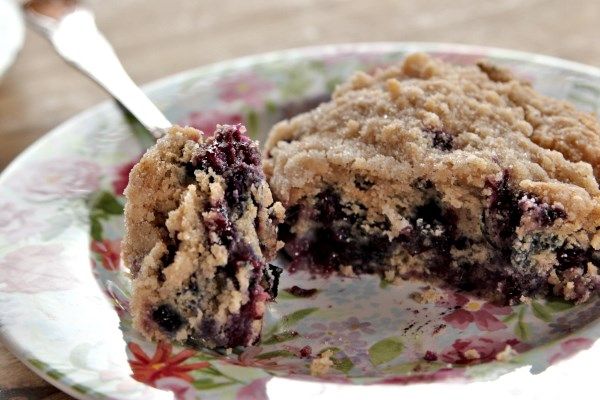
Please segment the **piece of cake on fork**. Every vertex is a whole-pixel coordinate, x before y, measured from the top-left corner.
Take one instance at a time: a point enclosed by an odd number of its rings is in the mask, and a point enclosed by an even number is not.
[[[127,198],[125,213],[126,233],[123,245],[124,262],[130,268],[133,279],[131,309],[135,327],[148,338],[176,340],[195,346],[227,348],[252,345],[259,339],[266,305],[276,294],[280,269],[268,265],[278,249],[277,225],[283,218],[284,210],[280,203],[274,202],[262,170],[260,154],[256,143],[246,136],[244,127],[223,125],[212,136],[206,136],[195,129],[174,127],[149,150],[132,170],[125,194]]]

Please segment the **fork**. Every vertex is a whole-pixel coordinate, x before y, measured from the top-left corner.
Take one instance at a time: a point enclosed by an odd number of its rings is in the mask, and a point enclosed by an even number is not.
[[[112,47],[96,26],[93,13],[77,0],[31,0],[24,3],[23,8],[27,22],[44,37],[50,41],[56,51],[64,60],[94,81],[105,90],[127,110],[156,138],[161,137],[172,124],[132,80],[123,67]]]

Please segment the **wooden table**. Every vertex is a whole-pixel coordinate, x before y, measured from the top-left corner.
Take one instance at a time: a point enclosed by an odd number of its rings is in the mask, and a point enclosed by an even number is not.
[[[320,44],[365,41],[437,41],[467,43],[503,47],[542,53],[600,66],[600,24],[600,0],[584,0],[399,0],[348,1],[340,0],[176,0],[93,0],[88,3],[96,11],[98,24],[112,43],[135,81],[143,83],[193,67],[238,56],[285,48]],[[25,46],[16,63],[0,83],[0,170],[32,142],[63,121],[94,104],[106,99],[106,95],[93,84],[63,63],[43,40],[29,31]],[[0,399],[70,399],[30,372],[0,345]]]

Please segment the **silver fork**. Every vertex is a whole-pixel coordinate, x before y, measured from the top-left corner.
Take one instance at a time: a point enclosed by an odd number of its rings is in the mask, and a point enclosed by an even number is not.
[[[112,47],[96,26],[93,13],[76,0],[30,0],[22,6],[29,24],[50,41],[56,51],[63,59],[97,83],[119,102],[156,138],[161,137],[168,128],[173,126],[164,115],[139,88],[129,76],[123,67]]]

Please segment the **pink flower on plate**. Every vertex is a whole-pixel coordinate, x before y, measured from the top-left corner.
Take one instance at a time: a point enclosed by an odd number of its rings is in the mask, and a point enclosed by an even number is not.
[[[370,326],[373,325],[369,322],[363,322],[359,321],[357,317],[349,317],[346,321],[342,322],[342,326],[349,331],[354,332],[360,332],[368,334],[372,334],[376,331]]]
[[[201,131],[208,136],[212,136],[216,128],[217,124],[226,124],[235,125],[243,122],[241,115],[236,113],[231,114],[216,110],[212,110],[204,112],[192,112],[182,124],[183,125],[191,126]]]
[[[335,321],[326,324],[319,322],[314,323],[309,326],[313,329],[311,332],[303,334],[304,337],[311,339],[320,339],[321,343],[329,345],[336,345],[344,336],[342,333],[343,330],[342,323]]]
[[[44,220],[38,219],[35,223],[31,223],[35,217],[36,211],[30,208],[28,209],[24,208],[12,203],[0,203],[0,235],[6,236],[4,238],[13,242],[37,233],[46,228],[47,224]]]
[[[458,293],[448,292],[444,300],[438,303],[438,305],[455,308],[456,309],[442,319],[455,328],[463,330],[467,328],[471,323],[475,323],[478,329],[482,331],[495,331],[506,328],[506,325],[495,316],[500,315],[507,315],[511,313],[511,307],[499,307],[487,302],[471,299]]]
[[[367,341],[363,340],[361,336],[361,328],[371,332],[370,325],[363,325],[357,320],[351,318],[343,322],[333,321],[326,324],[319,322],[311,324],[312,331],[307,333],[302,333],[304,337],[310,339],[318,339],[320,343],[330,346],[334,346],[343,349],[345,353],[354,355],[358,352],[363,351],[368,345]]]
[[[21,171],[20,175],[13,177],[14,182],[13,185],[18,190],[24,193],[26,197],[32,200],[45,201],[66,197],[80,197],[85,195],[98,189],[100,181],[100,169],[98,165],[85,159],[54,159],[44,161],[32,166],[25,170]]]
[[[366,349],[358,349],[354,352],[355,354],[348,355],[348,357],[352,363],[356,366],[366,366],[370,368],[371,364],[369,355]]]
[[[155,387],[162,390],[166,390],[171,391],[174,395],[176,400],[196,400],[196,391],[193,385],[185,380],[179,378],[171,377],[165,377],[167,378],[162,378],[155,381]]]
[[[245,386],[238,391],[236,396],[236,400],[268,400],[269,398],[266,392],[266,383],[272,378],[268,377],[256,379],[249,384]]]
[[[241,100],[251,107],[256,107],[262,104],[264,95],[272,90],[276,85],[263,79],[254,73],[249,72],[243,74],[228,76],[221,79],[216,85],[219,89],[219,95],[220,99],[229,102]]]
[[[368,347],[368,342],[361,339],[360,333],[356,331],[350,331],[347,335],[341,336],[338,339],[337,345],[343,349],[346,354],[351,355],[365,351]]]
[[[505,339],[494,339],[486,337],[469,337],[471,338],[458,339],[447,349],[442,353],[440,358],[445,362],[455,364],[464,365],[490,362],[496,359],[496,355],[504,350],[509,346],[519,353],[526,351],[530,349],[530,345],[520,342],[517,338]]]
[[[571,338],[564,341],[560,344],[560,350],[556,353],[551,356],[549,361],[551,365],[568,358],[581,351],[590,348],[594,342],[593,340],[587,338],[583,338]]]
[[[62,256],[63,248],[59,245],[30,245],[8,253],[0,260],[0,291],[5,292],[11,292],[34,293],[49,291],[66,290],[73,287],[78,283],[65,271],[66,261]]]
[[[120,258],[121,240],[111,240],[105,239],[101,241],[95,240],[91,242],[91,250],[95,253],[101,256],[102,264],[105,269],[111,271],[115,271],[119,269]]]
[[[129,178],[129,174],[131,170],[137,163],[141,157],[141,156],[133,160],[121,165],[116,168],[114,178],[112,182],[113,189],[115,193],[119,195],[123,195],[124,191],[128,184]]]

